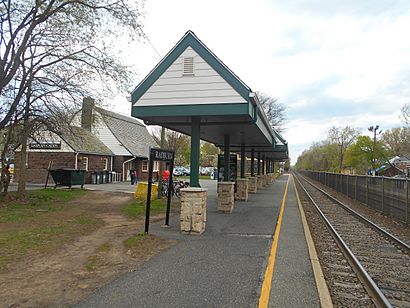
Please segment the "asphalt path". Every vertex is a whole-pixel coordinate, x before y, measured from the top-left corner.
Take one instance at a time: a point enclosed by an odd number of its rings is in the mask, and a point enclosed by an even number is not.
[[[201,186],[208,189],[207,216],[207,230],[201,235],[182,235],[179,231],[179,215],[173,215],[169,228],[161,228],[160,224],[151,224],[150,234],[179,240],[176,245],[154,257],[133,272],[128,273],[102,288],[78,305],[79,307],[257,307],[264,273],[287,176],[282,176],[278,181],[252,195],[247,202],[236,201],[233,213],[229,214],[216,213],[216,181],[206,180],[201,181]]]

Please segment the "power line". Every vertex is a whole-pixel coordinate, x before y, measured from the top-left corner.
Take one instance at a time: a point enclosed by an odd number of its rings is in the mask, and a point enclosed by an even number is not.
[[[152,43],[148,37],[145,33],[144,31],[141,31],[143,36],[149,43],[153,49],[160,58],[162,58],[162,57],[155,47]]]

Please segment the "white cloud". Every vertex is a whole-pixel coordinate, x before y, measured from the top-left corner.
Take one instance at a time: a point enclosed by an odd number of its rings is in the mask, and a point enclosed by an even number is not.
[[[378,124],[385,129],[399,125],[398,112],[401,106],[410,101],[409,79],[410,75],[410,41],[407,36],[410,25],[410,2],[398,0],[328,1],[311,0],[279,1],[230,1],[147,0],[145,30],[156,49],[163,57],[189,29],[194,31],[199,38],[246,83],[254,90],[260,90],[276,97],[288,107],[288,128],[283,136],[288,140],[294,163],[298,154],[312,142],[322,140],[331,126],[352,126],[365,128],[370,125]],[[140,75],[135,85],[161,60],[148,43],[127,45],[123,43],[127,63],[139,70]],[[129,104],[121,101],[116,104],[128,112]]]

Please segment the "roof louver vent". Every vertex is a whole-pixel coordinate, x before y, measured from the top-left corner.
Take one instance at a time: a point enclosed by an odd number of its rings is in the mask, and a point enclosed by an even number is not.
[[[193,75],[194,73],[194,64],[193,57],[184,57],[183,60],[183,75]]]

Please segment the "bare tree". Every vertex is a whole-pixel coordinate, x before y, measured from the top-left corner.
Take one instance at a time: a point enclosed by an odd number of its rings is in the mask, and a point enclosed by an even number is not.
[[[402,114],[402,118],[406,126],[410,127],[410,104],[408,103],[409,104],[405,104],[401,109]]]
[[[141,1],[115,0],[22,0],[18,1],[0,0],[0,129],[10,128],[16,125],[23,128],[20,134],[21,152],[24,163],[27,138],[32,134],[36,124],[61,126],[64,121],[69,121],[64,116],[66,110],[68,110],[85,95],[92,95],[96,97],[107,96],[117,89],[124,92],[128,89],[132,75],[131,71],[119,61],[118,55],[112,46],[118,35],[126,34],[129,39],[136,39],[143,36],[141,21]],[[19,190],[24,191],[24,182],[19,184]],[[19,178],[24,180],[24,175]]]
[[[0,0],[0,97],[4,103],[3,92],[19,89],[13,100],[7,100],[0,110],[0,129],[4,128],[12,118],[29,83],[32,76],[41,77],[42,84],[53,85],[55,80],[69,79],[84,89],[84,85],[94,85],[98,82],[104,82],[104,88],[108,88],[112,81],[117,81],[119,85],[126,86],[130,75],[108,44],[107,38],[112,36],[114,29],[120,34],[127,29],[130,39],[142,35],[140,19],[139,1],[134,1],[134,7],[125,0],[23,0],[18,1]],[[22,65],[26,66],[26,70],[22,71]]]
[[[389,151],[391,155],[397,156],[410,155],[410,127],[403,127],[401,128],[393,128],[388,130],[384,133],[382,138],[383,142]]]
[[[261,105],[268,119],[271,126],[279,132],[285,131],[286,117],[286,107],[282,104],[278,102],[278,99],[261,92],[257,92],[258,97]]]
[[[167,129],[165,131],[165,136],[163,146],[166,149],[170,149],[175,151],[175,165],[184,165],[188,163],[190,154],[190,137],[187,135]],[[152,135],[157,144],[161,144],[161,128],[153,130]]]
[[[329,141],[338,145],[339,149],[339,173],[341,173],[343,167],[344,155],[346,151],[347,147],[354,143],[354,142],[359,134],[357,130],[348,126],[344,127],[345,128],[339,127],[334,127],[334,126],[329,130],[328,135],[328,137]]]

